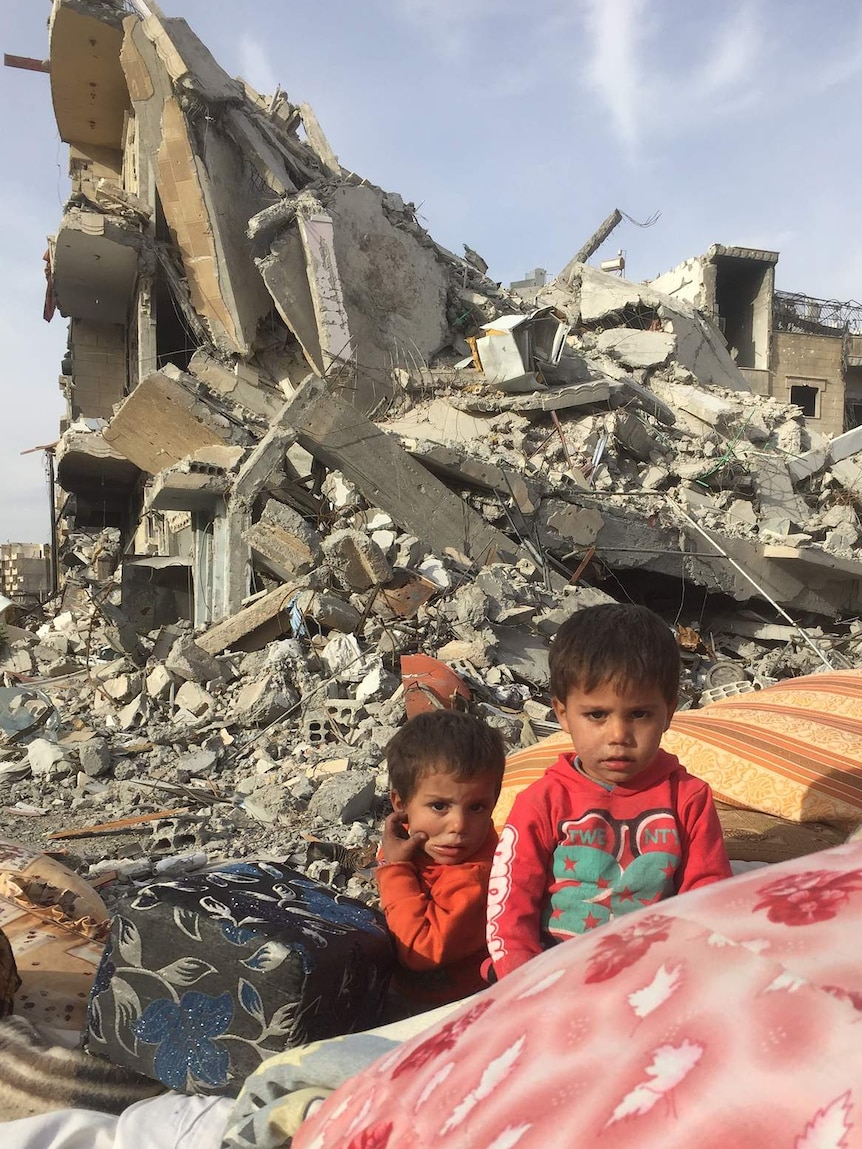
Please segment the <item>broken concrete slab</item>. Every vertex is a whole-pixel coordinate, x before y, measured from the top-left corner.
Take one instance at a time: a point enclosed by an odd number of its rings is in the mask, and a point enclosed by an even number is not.
[[[836,463],[862,451],[862,427],[856,427],[832,439],[828,446],[828,455],[830,462]]]
[[[654,380],[651,385],[662,398],[674,407],[678,421],[682,421],[695,435],[714,430],[724,437],[731,437],[744,421],[741,405],[699,387],[683,384]]]
[[[786,515],[793,524],[800,526],[805,523],[810,514],[809,508],[802,497],[795,492],[787,464],[783,458],[774,454],[760,453],[751,457],[755,468],[755,484],[763,516]]]
[[[393,574],[392,568],[379,546],[366,533],[352,529],[343,529],[331,533],[322,543],[322,550],[329,566],[340,583],[349,591],[365,591],[389,582]]]
[[[324,381],[311,378],[305,382],[288,402],[289,418],[297,430],[299,441],[309,452],[356,484],[371,504],[385,510],[401,528],[425,539],[434,551],[441,554],[451,547],[482,565],[493,557],[515,559],[519,549],[507,537],[487,524],[484,519],[404,451],[375,425],[364,419],[348,404],[329,391]]]
[[[572,270],[571,285],[573,296],[572,311],[583,324],[598,331],[631,326],[641,329],[653,320],[659,321],[665,333],[676,336],[675,359],[703,383],[745,392],[750,391],[750,386],[732,359],[719,332],[701,314],[685,304],[644,285],[636,285],[609,275],[587,265],[581,265]],[[560,283],[556,281],[558,304]]]
[[[154,475],[178,463],[200,447],[211,445],[227,445],[230,440],[227,427],[214,416],[211,408],[201,401],[193,384],[179,374],[173,378],[164,371],[147,376],[120,406],[110,423],[102,432],[104,439],[115,451],[144,471]]]
[[[271,498],[266,504],[259,520],[243,532],[243,538],[263,562],[266,567],[284,581],[288,582],[300,575],[310,572],[318,566],[322,558],[321,537],[295,510]]]
[[[295,587],[287,585],[271,592],[258,599],[229,618],[209,628],[198,640],[200,647],[212,656],[229,649],[259,650],[274,637],[291,636],[290,616],[296,591]],[[258,634],[263,627],[266,633]]]
[[[221,666],[204,645],[195,641],[193,637],[187,635],[178,639],[172,647],[165,661],[165,669],[171,674],[184,681],[203,683],[222,680],[222,671]]]
[[[674,354],[676,347],[675,335],[662,331],[622,329],[616,328],[600,332],[596,339],[597,348],[603,353],[608,354],[625,365],[634,369],[646,369],[665,365]]]
[[[347,395],[360,409],[370,411],[392,395],[391,367],[414,356],[427,361],[446,340],[446,298],[449,274],[431,246],[421,244],[407,228],[396,228],[386,215],[382,193],[369,187],[340,186],[321,194],[300,193],[291,201],[295,211],[295,228],[301,243],[283,234],[274,242],[270,255],[258,260],[258,269],[282,317],[300,341],[310,366],[322,376],[357,356],[366,369],[352,385]],[[410,357],[402,350],[409,346]]]
[[[309,812],[329,823],[350,823],[368,812],[374,800],[376,787],[376,776],[369,771],[349,770],[328,778],[322,783],[309,802]]]
[[[155,511],[214,511],[222,502],[230,486],[230,480],[224,469],[195,463],[187,458],[177,465],[168,467],[155,477],[148,498],[148,506]]]
[[[521,412],[525,413],[562,411],[578,407],[605,403],[610,397],[611,392],[609,380],[600,378],[591,381],[542,391],[536,391],[527,395],[508,397],[498,400],[500,410]]]
[[[538,495],[518,472],[472,457],[464,452],[450,447],[415,448],[410,453],[432,472],[459,485],[475,486],[497,492],[505,498],[511,497],[522,514],[532,514],[538,504]]]
[[[414,409],[405,416],[392,420],[377,420],[378,426],[383,430],[394,433],[403,439],[417,439],[445,445],[468,446],[475,441],[484,442],[493,429],[497,415],[481,417],[472,416],[442,398],[437,398],[430,403]]]
[[[162,17],[156,5],[148,6],[149,13],[143,21],[143,32],[152,41],[174,86],[216,103],[237,101],[242,93],[242,86],[224,71],[184,19]]]
[[[268,420],[275,418],[283,406],[284,396],[280,391],[267,385],[257,370],[246,364],[238,362],[229,367],[204,349],[199,349],[191,358],[188,369],[189,373],[223,397]]]
[[[787,470],[794,483],[802,482],[820,471],[826,466],[829,456],[828,447],[823,446],[812,448],[798,456],[786,458]]]
[[[212,627],[198,639],[198,645],[210,654],[217,654],[229,649],[252,651],[259,650],[275,639],[292,636],[294,625],[302,626],[305,615],[327,629],[339,629],[349,632],[358,626],[362,616],[351,605],[331,594],[308,588],[301,584],[287,584],[268,593],[230,617]]]
[[[604,522],[602,514],[596,509],[569,505],[565,505],[547,515],[546,521],[548,527],[570,542],[576,547],[589,547],[595,544]],[[549,506],[559,505],[546,502],[543,505],[543,511]]]

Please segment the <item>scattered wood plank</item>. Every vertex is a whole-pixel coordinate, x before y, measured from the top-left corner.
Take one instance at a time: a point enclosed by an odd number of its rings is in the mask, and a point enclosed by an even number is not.
[[[171,818],[188,812],[185,808],[179,809],[166,809],[154,812],[74,829],[65,829],[47,835],[50,840],[61,840],[83,838],[112,834],[137,827],[164,818]]]

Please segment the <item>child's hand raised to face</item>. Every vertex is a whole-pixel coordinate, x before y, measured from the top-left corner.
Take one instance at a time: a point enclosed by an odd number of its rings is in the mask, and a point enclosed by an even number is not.
[[[383,860],[387,863],[411,862],[422,849],[429,836],[420,830],[413,834],[408,833],[405,813],[396,810],[385,819],[381,844],[382,848]]]

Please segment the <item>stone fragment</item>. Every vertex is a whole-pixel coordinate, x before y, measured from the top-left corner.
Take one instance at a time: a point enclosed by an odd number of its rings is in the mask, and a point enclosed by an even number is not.
[[[242,808],[257,821],[270,824],[277,822],[280,816],[289,813],[289,801],[284,787],[277,784],[271,784],[257,789],[242,802]]]
[[[726,519],[729,524],[740,525],[754,528],[757,524],[757,515],[751,503],[745,500],[737,499],[732,502],[725,512]]]
[[[363,704],[373,701],[379,701],[390,697],[398,687],[398,682],[395,677],[383,668],[382,664],[377,664],[368,672],[356,688],[355,696],[357,701]]]
[[[125,703],[136,697],[141,692],[141,676],[137,674],[125,674],[104,682],[101,689],[114,701],[120,703]]]
[[[234,704],[234,715],[245,722],[260,726],[266,726],[289,712],[299,701],[299,696],[295,691],[280,684],[274,675],[267,675],[259,679],[245,684],[240,690]]]
[[[669,470],[665,467],[655,464],[646,467],[641,471],[640,478],[642,488],[646,490],[662,490],[669,479],[670,475]]]
[[[363,591],[388,582],[392,577],[392,569],[381,548],[365,532],[349,529],[332,532],[323,542],[321,547],[334,574],[344,587],[350,590]]]
[[[159,663],[146,678],[146,690],[150,697],[158,699],[165,699],[169,697],[171,689],[175,682],[175,678],[163,663]]]
[[[208,777],[216,771],[218,766],[218,755],[212,750],[200,749],[182,756],[177,763],[177,770],[186,772],[194,776]]]
[[[112,758],[109,746],[104,738],[95,737],[79,744],[78,752],[81,769],[88,777],[94,778],[107,774],[110,770]]]
[[[311,571],[319,565],[321,556],[321,537],[297,511],[271,498],[266,505],[260,519],[243,534],[243,538],[262,559],[265,565],[282,580],[286,581]]]
[[[173,646],[165,662],[166,669],[186,682],[199,683],[221,680],[222,676],[220,664],[215,658],[195,642],[191,636],[182,636]]]
[[[309,812],[329,822],[351,823],[369,812],[375,796],[375,775],[369,771],[348,771],[329,778],[323,782],[311,799],[308,806]]]
[[[129,730],[145,722],[149,714],[146,697],[140,694],[116,715],[120,730]]]
[[[63,748],[45,738],[37,738],[30,743],[27,749],[27,760],[33,775],[53,779],[66,777],[73,773],[73,767]]]
[[[197,683],[192,681],[185,681],[175,695],[175,702],[177,706],[187,711],[196,717],[200,717],[214,707],[214,698]]]
[[[0,671],[7,671],[14,674],[30,676],[35,672],[35,662],[29,649],[21,648],[10,652],[0,659]]]

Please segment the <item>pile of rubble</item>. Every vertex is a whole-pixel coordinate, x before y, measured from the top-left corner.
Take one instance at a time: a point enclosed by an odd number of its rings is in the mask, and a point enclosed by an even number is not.
[[[412,655],[433,656],[458,675],[456,691],[518,746],[549,731],[548,640],[572,610],[614,597],[644,600],[675,625],[684,657],[683,704],[689,706],[823,668],[862,665],[860,530],[862,430],[828,441],[806,428],[800,409],[751,394],[720,333],[702,313],[657,291],[574,262],[529,301],[489,280],[484,261],[468,248],[463,259],[440,247],[417,223],[415,208],[341,167],[309,106],[261,96],[223,72],[184,21],[164,18],[153,5],[54,0],[52,55],[80,19],[100,24],[133,131],[116,178],[78,147],[70,202],[51,255],[52,297],[72,325],[70,418],[57,446],[63,587],[41,621],[8,633],[0,695],[0,794],[13,835],[31,840],[53,831],[89,873],[141,878],[221,857],[274,852],[325,881],[370,899],[368,869],[387,790],[382,748],[404,718]],[[93,270],[89,308],[127,284],[124,357],[132,372],[107,412],[86,406],[74,371],[81,282],[63,267],[83,241],[112,256]],[[451,701],[427,664],[418,690],[428,706]]]

